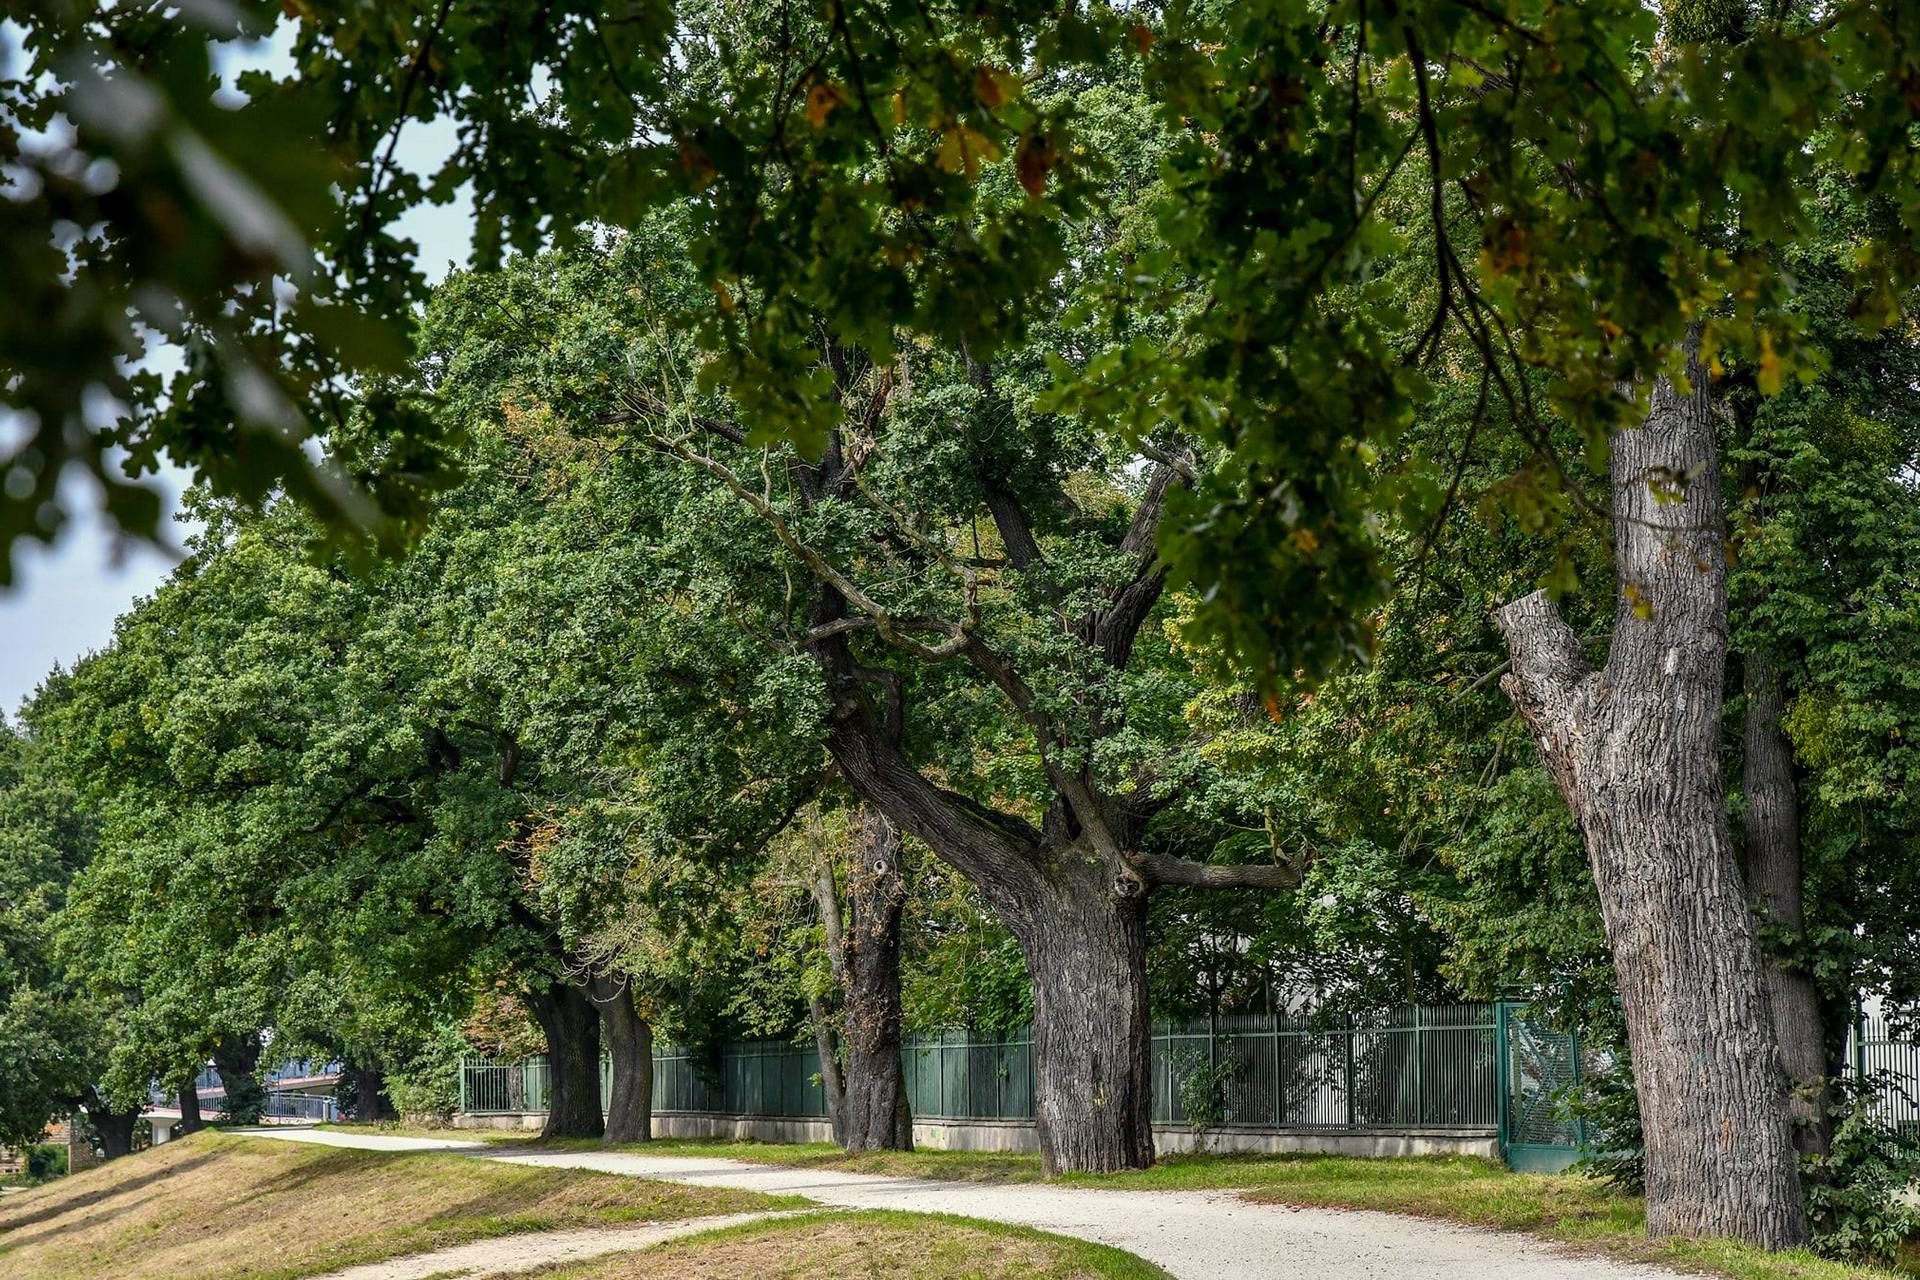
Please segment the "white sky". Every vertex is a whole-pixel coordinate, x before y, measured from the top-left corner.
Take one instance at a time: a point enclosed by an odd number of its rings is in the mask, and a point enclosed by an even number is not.
[[[176,562],[174,556],[153,546],[119,539],[97,509],[97,489],[90,479],[73,475],[67,485],[71,518],[52,547],[23,541],[15,546],[15,586],[0,592],[0,714],[12,715],[57,663],[66,666],[111,642],[115,620],[164,581]],[[430,279],[441,279],[450,264],[465,264],[471,252],[472,202],[463,192],[450,206],[417,208],[400,223],[400,231],[420,244],[420,260]],[[452,148],[451,125],[411,125],[403,135],[395,157],[409,169],[425,174],[436,168]],[[230,76],[247,67],[284,68],[288,66],[284,25],[280,37],[247,49],[227,51],[222,67]],[[169,514],[190,477],[177,469],[158,479],[168,496]],[[178,547],[187,532],[169,521],[170,540]]]

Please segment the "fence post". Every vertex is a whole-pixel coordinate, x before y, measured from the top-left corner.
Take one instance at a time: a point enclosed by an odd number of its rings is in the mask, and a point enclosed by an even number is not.
[[[462,1054],[459,1067],[459,1111],[463,1113],[468,1112],[467,1056]]]
[[[1424,1124],[1426,1114],[1424,1088],[1424,1068],[1426,1052],[1426,1035],[1422,1017],[1422,1006],[1416,1003],[1412,1007],[1413,1025],[1414,1105],[1414,1122],[1416,1126]]]
[[[1583,1150],[1586,1146],[1586,1122],[1578,1109],[1583,1078],[1583,1058],[1578,1024],[1576,1022],[1570,1031],[1574,1116],[1575,1144]]]
[[[1346,1114],[1346,1127],[1351,1128],[1356,1127],[1355,1066],[1354,1042],[1356,1035],[1356,1022],[1353,1014],[1349,1013],[1345,1041],[1344,1055]]]
[[[1270,1057],[1273,1079],[1273,1099],[1272,1122],[1278,1128],[1284,1124],[1284,1101],[1282,1087],[1282,1074],[1279,1051],[1280,1037],[1278,1023],[1278,1013],[1270,1008],[1268,1030],[1272,1043]]]

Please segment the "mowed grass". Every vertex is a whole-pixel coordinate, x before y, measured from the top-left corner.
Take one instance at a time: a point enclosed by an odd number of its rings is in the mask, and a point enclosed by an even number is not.
[[[848,1276],[884,1276],[892,1280],[1168,1280],[1165,1271],[1124,1251],[1026,1228],[942,1215],[866,1211],[766,1220],[695,1236],[643,1251],[541,1273],[543,1280],[737,1280],[741,1277],[793,1280]]]
[[[118,1280],[294,1280],[334,1269],[493,1236],[566,1227],[627,1224],[804,1205],[805,1201],[583,1171],[502,1165],[450,1154],[365,1152],[206,1131],[0,1201],[0,1274],[11,1280],[71,1280],[75,1277],[114,1277]]]

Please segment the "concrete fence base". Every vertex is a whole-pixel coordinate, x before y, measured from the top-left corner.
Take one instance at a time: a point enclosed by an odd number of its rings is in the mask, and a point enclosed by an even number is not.
[[[1205,1151],[1280,1154],[1292,1153],[1371,1157],[1459,1155],[1499,1158],[1498,1140],[1495,1131],[1409,1128],[1390,1131],[1286,1130],[1225,1126],[1201,1135],[1183,1126],[1155,1126],[1155,1146],[1160,1153]],[[833,1141],[830,1123],[823,1119],[730,1116],[708,1113],[654,1112],[652,1135],[664,1139],[800,1143]],[[1032,1121],[916,1120],[913,1127],[915,1145],[923,1149],[1028,1154],[1038,1152],[1037,1132]],[[544,1113],[460,1114],[453,1117],[454,1128],[537,1131],[545,1121]]]

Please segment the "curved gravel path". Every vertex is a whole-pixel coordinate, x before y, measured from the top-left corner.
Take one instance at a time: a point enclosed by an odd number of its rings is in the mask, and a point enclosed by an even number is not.
[[[1390,1277],[1442,1280],[1684,1280],[1676,1272],[1571,1253],[1529,1237],[1370,1211],[1300,1208],[1254,1203],[1231,1191],[1137,1191],[1027,1184],[958,1183],[751,1164],[732,1160],[592,1151],[551,1152],[451,1140],[276,1128],[258,1136],[366,1149],[452,1151],[507,1163],[594,1170],[703,1185],[797,1195],[838,1207],[944,1213],[1024,1225],[1121,1248],[1159,1265],[1179,1280],[1385,1280]]]

